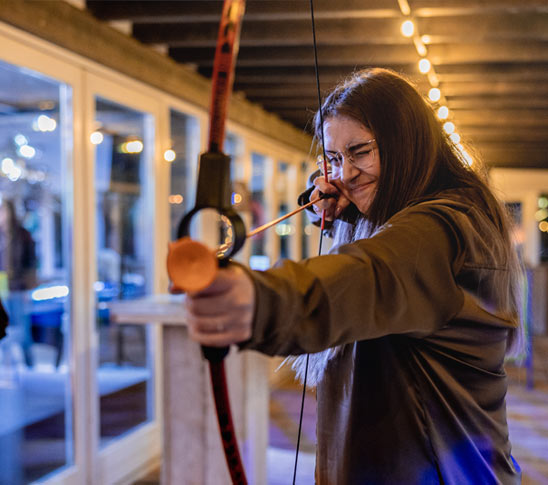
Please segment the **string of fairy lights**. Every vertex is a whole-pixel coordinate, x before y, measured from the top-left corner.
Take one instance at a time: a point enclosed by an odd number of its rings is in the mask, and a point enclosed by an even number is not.
[[[439,78],[432,63],[428,58],[428,53],[427,44],[430,43],[430,37],[419,33],[407,0],[398,0],[398,4],[401,12],[405,19],[402,23],[400,29],[403,36],[412,40],[419,57],[418,66],[419,72],[427,77],[430,87],[427,95],[429,100],[436,106],[436,110],[437,116],[443,124],[443,128],[452,142],[460,152],[464,160],[468,165],[472,165],[473,161],[472,157],[467,152],[461,142],[461,137],[457,131],[454,121],[451,121],[452,115],[447,105],[447,101],[440,88]]]

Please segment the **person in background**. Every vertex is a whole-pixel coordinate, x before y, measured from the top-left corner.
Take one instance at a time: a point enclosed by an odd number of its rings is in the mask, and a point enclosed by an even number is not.
[[[37,280],[37,261],[34,241],[29,231],[22,226],[17,217],[14,204],[11,200],[0,198],[0,273],[3,290],[6,294],[4,300],[11,323],[10,327],[18,336],[14,337],[22,347],[27,365],[31,365],[30,347],[32,340],[30,333],[30,324],[26,307],[27,297],[26,292],[36,286]]]
[[[242,349],[254,349],[269,355],[298,356],[294,365],[300,375],[304,374],[305,354],[310,354],[309,382],[317,387],[317,484],[519,484],[521,472],[511,453],[506,416],[507,380],[504,367],[505,356],[518,353],[523,345],[520,312],[521,269],[511,241],[509,218],[481,175],[470,168],[460,150],[448,139],[429,104],[407,80],[390,70],[370,69],[357,72],[327,95],[315,122],[316,139],[324,138],[331,178],[318,175],[309,193],[311,199],[321,192],[334,195],[315,204],[316,215],[325,210],[335,244],[329,254],[297,262],[285,261],[262,273],[234,263],[221,270],[210,287],[188,296],[185,303],[191,337],[208,347],[236,344]]]
[[[0,271],[6,272],[8,280],[8,286],[10,291],[19,291],[36,287],[36,270],[37,262],[34,241],[29,231],[22,226],[16,215],[15,207],[12,201],[0,198]]]

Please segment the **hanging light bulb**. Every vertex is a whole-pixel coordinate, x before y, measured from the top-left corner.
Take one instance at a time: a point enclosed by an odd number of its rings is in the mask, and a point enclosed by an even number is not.
[[[437,114],[438,118],[442,120],[447,119],[449,115],[449,110],[447,106],[442,106],[438,109]]]
[[[414,25],[412,21],[410,20],[405,20],[401,25],[401,31],[402,35],[406,37],[410,37],[413,35],[414,31]]]
[[[456,145],[458,150],[459,150],[463,158],[465,163],[469,166],[473,166],[473,159],[470,155],[465,149],[462,144],[460,144],[460,143]]]
[[[455,124],[449,121],[445,123],[444,123],[443,127],[444,131],[448,134],[450,134],[454,133],[455,129]]]
[[[437,88],[431,88],[429,91],[428,95],[430,100],[434,102],[436,102],[440,100],[441,96],[441,91]]]
[[[431,68],[431,64],[429,60],[425,58],[421,58],[418,64],[419,70],[422,74],[426,74],[430,69]]]

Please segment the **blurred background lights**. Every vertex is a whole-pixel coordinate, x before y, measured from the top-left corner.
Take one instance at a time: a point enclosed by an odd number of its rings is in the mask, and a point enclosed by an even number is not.
[[[60,285],[56,286],[52,286],[44,288],[40,288],[35,290],[31,293],[31,298],[35,301],[42,301],[51,299],[55,298],[59,298],[68,296],[69,292],[69,288],[64,285]]]
[[[282,236],[282,237],[291,235],[294,231],[293,227],[288,223],[283,222],[277,225],[275,231],[278,236]]]
[[[421,39],[424,44],[429,44],[431,41],[431,37],[428,35],[423,35],[422,34]]]
[[[168,200],[170,204],[174,204],[177,205],[182,203],[184,199],[182,195],[180,194],[173,194],[169,196]]]
[[[20,147],[28,144],[28,139],[22,134],[18,134],[14,137],[14,141],[16,145]]]
[[[437,88],[431,88],[428,93],[428,96],[431,101],[436,102],[440,100],[441,96],[441,91]]]
[[[449,121],[443,124],[443,128],[446,133],[448,134],[452,134],[455,130],[455,124]]]
[[[235,205],[241,203],[243,199],[242,195],[236,192],[233,192],[232,195],[232,204]]]
[[[419,69],[419,70],[422,74],[426,74],[430,69],[431,68],[431,64],[429,60],[425,58],[424,58],[420,60],[418,65]]]
[[[473,159],[465,149],[462,144],[458,143],[456,146],[463,158],[465,163],[469,166],[473,166]]]
[[[23,172],[21,168],[19,166],[15,165],[14,166],[8,175],[7,175],[9,180],[14,182],[18,180],[22,176]]]
[[[20,155],[21,156],[28,159],[32,159],[36,154],[36,150],[31,146],[29,145],[23,145],[19,147],[17,151]]]
[[[455,132],[450,135],[450,137],[451,141],[456,144],[460,143],[461,138],[459,134]]]
[[[538,221],[542,221],[548,217],[548,210],[547,210],[544,208],[536,211],[535,215],[535,219]]]
[[[414,25],[412,21],[410,20],[405,20],[401,25],[401,31],[402,35],[406,37],[410,37],[413,35],[414,31]]]
[[[46,115],[39,115],[33,123],[33,130],[43,132],[51,132],[55,130],[57,126],[56,120]]]
[[[104,139],[104,135],[99,131],[94,131],[90,136],[90,140],[92,144],[97,145],[101,144],[102,143]]]
[[[447,119],[449,115],[449,109],[446,107],[448,106],[442,106],[438,109],[437,114],[438,118],[444,120],[442,119]]]
[[[7,157],[3,159],[0,167],[2,171],[5,175],[8,175],[12,171],[15,166],[13,159]]]
[[[541,221],[538,226],[541,231],[544,232],[548,232],[548,222],[546,221]]]
[[[538,206],[541,208],[548,208],[548,198],[544,197],[539,197],[538,202]]]
[[[176,154],[174,150],[170,149],[169,149],[164,152],[164,160],[168,162],[173,162],[176,158]]]
[[[124,153],[134,154],[141,153],[144,147],[142,141],[138,140],[132,140],[126,142],[121,145],[121,151]]]

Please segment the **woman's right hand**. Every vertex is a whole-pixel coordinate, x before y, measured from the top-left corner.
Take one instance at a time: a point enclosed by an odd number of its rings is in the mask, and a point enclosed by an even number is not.
[[[312,200],[319,197],[321,193],[333,195],[333,197],[322,199],[313,205],[314,212],[318,215],[321,216],[323,210],[326,210],[326,215],[325,219],[328,221],[332,221],[340,216],[340,215],[351,203],[349,199],[343,195],[341,191],[334,185],[326,181],[324,176],[317,176],[313,182],[315,188],[310,196],[310,200]]]

